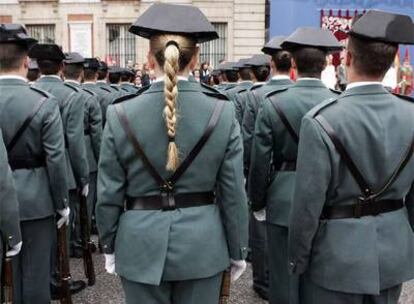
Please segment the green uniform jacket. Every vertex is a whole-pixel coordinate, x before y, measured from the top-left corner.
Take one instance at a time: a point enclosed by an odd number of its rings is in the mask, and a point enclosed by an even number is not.
[[[34,86],[50,93],[55,96],[58,101],[63,124],[67,159],[68,185],[69,189],[81,188],[88,183],[89,175],[89,171],[85,143],[83,139],[84,135],[84,131],[83,120],[84,116],[85,102],[80,94],[78,90],[65,85],[63,81],[53,76],[44,76],[37,81]]]
[[[320,80],[313,79],[309,80],[300,80],[289,88],[269,94],[263,103],[257,118],[253,142],[249,181],[249,193],[252,204],[252,209],[256,211],[266,207],[267,211],[267,222],[287,227],[289,214],[295,183],[295,171],[289,171],[277,172],[277,170],[270,170],[272,164],[278,169],[283,162],[290,161],[296,161],[298,147],[285,127],[270,101],[270,97],[278,103],[295,131],[299,134],[301,120],[308,111],[321,102],[338,95],[329,90]]]
[[[101,109],[98,100],[98,95],[88,89],[84,89],[81,85],[74,82],[69,81],[66,83],[78,89],[79,89],[79,94],[81,94],[85,104],[84,115],[84,136],[89,168],[90,173],[97,172],[97,166],[99,158],[100,149],[102,132],[102,118]]]
[[[334,220],[319,220],[323,206],[354,204],[356,198],[361,195],[359,187],[337,152],[329,137],[313,117],[323,106],[314,109],[303,119],[298,154],[296,187],[290,220],[289,257],[292,272],[299,274],[309,269],[311,279],[317,284],[326,289],[349,293],[378,295],[380,291],[400,284],[414,277],[414,236],[411,224],[414,223],[413,203],[414,159],[412,158],[397,180],[383,195],[381,199],[405,199],[406,208],[374,216]],[[374,190],[381,188],[398,166],[412,141],[414,132],[414,103],[393,96],[380,85],[369,85],[350,89],[319,112],[332,126],[340,140],[364,177]]]
[[[0,253],[3,258],[4,252],[8,250],[8,248],[3,248],[4,244],[10,248],[18,244],[21,240],[20,222],[19,213],[19,206],[15,189],[12,173],[9,167],[7,152],[3,142],[2,132],[0,129],[0,232],[3,239],[0,243]],[[2,273],[1,270],[2,263],[0,263],[0,277]]]
[[[94,92],[100,96],[99,101],[101,107],[102,119],[102,124],[104,127],[106,120],[106,114],[107,108],[113,101],[119,97],[118,92],[113,89],[109,84],[103,81],[97,81],[96,84],[90,84],[88,83],[84,84],[84,87]]]
[[[0,79],[0,127],[2,128],[4,141],[7,145],[28,116],[33,110],[34,106],[42,98],[47,98],[42,106],[11,152],[9,158],[29,159],[38,156],[45,156],[47,166],[33,169],[23,169],[15,170],[13,174],[19,205],[20,219],[24,221],[44,218],[54,215],[56,210],[64,209],[68,203],[67,171],[65,165],[65,156],[62,123],[57,100],[49,94],[30,87],[24,80],[16,79]]]
[[[188,169],[175,186],[175,193],[190,193],[211,191],[215,190],[217,194],[217,204],[169,211],[124,211],[124,202],[126,197],[146,196],[159,194],[159,187],[135,153],[121,126],[114,108],[110,106],[108,110],[107,123],[104,130],[98,174],[98,201],[96,211],[98,228],[105,253],[115,253],[117,274],[129,280],[149,284],[157,285],[162,281],[176,281],[211,277],[229,267],[229,257],[236,260],[244,259],[247,254],[248,227],[247,200],[244,188],[243,165],[242,161],[243,151],[240,131],[231,103],[227,101],[218,123],[209,140]],[[172,175],[165,170],[168,139],[163,113],[165,106],[163,82],[156,82],[139,96],[122,102],[128,116],[132,128],[151,162],[165,179]],[[206,88],[197,83],[185,81],[178,81],[179,97],[177,103],[178,119],[176,142],[183,160],[203,134],[217,99],[208,95],[218,96],[215,90]]]
[[[272,91],[287,87],[294,83],[289,79],[278,79],[276,80],[271,80],[263,85],[255,85],[248,91],[247,98],[243,114],[242,125],[241,123],[242,130],[244,149],[244,160],[247,168],[249,168],[251,153],[252,142],[257,114],[259,109],[259,107],[267,94]]]
[[[138,90],[133,84],[129,83],[121,83],[120,88],[123,91],[127,94],[132,94],[137,93]]]

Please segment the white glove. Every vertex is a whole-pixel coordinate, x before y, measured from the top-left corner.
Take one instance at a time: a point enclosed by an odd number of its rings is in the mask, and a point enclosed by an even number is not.
[[[59,229],[65,224],[67,226],[69,225],[69,221],[70,209],[69,207],[64,208],[66,209],[57,210],[57,213],[62,217],[58,220],[57,225],[58,229]]]
[[[89,184],[86,184],[83,188],[81,192],[82,196],[83,196],[87,197],[89,193]]]
[[[21,250],[22,246],[22,242],[20,242],[17,244],[8,251],[6,253],[6,257],[12,257],[18,254]]]
[[[247,267],[245,260],[232,260],[231,258],[231,281],[234,282],[238,280],[245,271]]]
[[[253,215],[257,221],[261,222],[266,221],[266,209],[264,208],[256,212],[253,212]]]
[[[104,254],[105,260],[105,270],[110,274],[115,274],[116,276],[115,269],[115,255],[113,254]]]

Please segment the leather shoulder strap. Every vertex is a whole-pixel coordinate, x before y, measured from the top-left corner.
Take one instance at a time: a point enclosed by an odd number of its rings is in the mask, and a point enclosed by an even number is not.
[[[151,175],[161,188],[162,187],[167,184],[166,180],[161,176],[149,160],[142,148],[137,138],[134,134],[130,126],[124,107],[120,104],[114,105],[119,120],[123,129],[134,149],[137,156],[141,158],[146,168]]]
[[[345,164],[348,168],[355,181],[357,182],[361,191],[364,195],[369,195],[373,193],[372,189],[370,187],[356,165],[343,145],[337,136],[335,131],[326,119],[321,115],[317,115],[315,118],[317,122],[321,125],[322,128],[327,134],[333,143],[337,151],[340,155]]]
[[[375,197],[378,197],[382,195],[396,180],[402,172],[407,165],[410,160],[411,159],[414,152],[414,135],[413,138],[410,144],[410,145],[404,155],[404,156],[395,170],[387,182],[380,190],[375,193]]]
[[[100,89],[109,93],[111,93],[111,90],[108,89],[104,87],[100,87]]]
[[[190,166],[202,149],[210,137],[218,123],[220,117],[224,107],[225,101],[221,99],[217,100],[212,114],[210,118],[206,128],[202,136],[183,162],[181,164],[171,177],[168,179],[169,185],[174,185]]]
[[[333,142],[336,149],[350,171],[353,177],[358,184],[363,194],[371,199],[375,199],[381,196],[396,180],[402,172],[412,157],[414,150],[414,135],[409,147],[408,148],[399,164],[391,176],[385,184],[381,187],[379,191],[373,191],[368,184],[355,164],[343,145],[340,141],[332,127],[328,122],[322,115],[315,116],[315,118]]]
[[[296,144],[300,143],[299,142],[299,137],[298,135],[292,126],[281,108],[277,102],[272,98],[270,98],[271,103],[275,109],[282,122]]]
[[[38,101],[34,106],[31,112],[26,118],[21,126],[7,145],[6,149],[8,153],[9,154],[13,149],[24,132],[30,124],[33,119],[37,113],[38,113],[45,101],[46,101],[47,97],[43,97],[38,100]]]

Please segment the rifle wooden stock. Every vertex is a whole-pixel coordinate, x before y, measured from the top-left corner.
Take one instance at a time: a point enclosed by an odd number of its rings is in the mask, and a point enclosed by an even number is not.
[[[228,304],[229,302],[230,295],[231,279],[231,274],[230,269],[228,269],[223,272],[223,275],[221,289],[219,301],[219,304]]]
[[[3,262],[3,273],[2,292],[3,300],[5,304],[12,304],[13,302],[13,281],[12,262],[12,258],[10,257],[6,257],[5,255]]]
[[[60,304],[72,304],[72,300],[70,288],[69,283],[71,278],[68,253],[67,242],[67,238],[66,225],[64,224],[58,231],[58,258],[60,278],[60,286],[59,290],[60,296]]]
[[[96,278],[95,273],[94,265],[92,257],[92,248],[93,244],[90,237],[90,230],[88,217],[87,206],[87,201],[85,196],[80,195],[80,205],[79,209],[80,215],[81,235],[83,252],[83,261],[84,265],[85,275],[88,280],[88,285],[92,287],[95,283]]]

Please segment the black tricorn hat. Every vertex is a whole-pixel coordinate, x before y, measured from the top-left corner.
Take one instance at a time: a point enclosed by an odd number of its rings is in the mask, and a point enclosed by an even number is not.
[[[100,69],[101,65],[99,61],[95,58],[85,58],[84,64],[84,68],[87,69],[96,70]],[[106,69],[107,69],[107,65],[105,64],[106,65]]]
[[[85,61],[84,57],[78,53],[76,52],[68,52],[70,53],[65,53],[66,59],[64,60],[65,64],[83,64]]]
[[[307,47],[312,47],[317,48],[328,53],[331,52],[337,52],[343,49],[343,47],[336,38],[329,30],[320,28],[308,27],[300,27],[293,33],[283,41],[281,45],[283,49],[290,51],[300,48]]]
[[[29,56],[30,58],[34,58],[38,60],[43,60],[62,61],[66,59],[66,58],[64,54],[59,46],[55,44],[36,44],[31,48],[29,52]]]
[[[270,66],[271,56],[264,54],[257,54],[259,55],[254,55],[253,57],[249,59],[248,64],[254,67],[266,66]]]
[[[225,63],[221,63],[217,68],[217,70],[222,71],[230,71],[237,70],[237,68],[235,67],[237,63],[235,62],[223,62]]]
[[[129,29],[130,32],[137,35],[148,39],[157,34],[177,34],[187,36],[193,38],[199,43],[217,39],[218,35],[212,24],[208,20],[204,14],[197,7],[184,5],[176,5],[160,3],[156,3],[147,9],[135,22]]]
[[[263,53],[271,55],[279,51],[283,50],[283,48],[281,46],[281,44],[285,41],[286,37],[284,36],[275,36],[266,44],[264,46],[261,50]]]
[[[123,72],[123,68],[122,68],[118,66],[111,66],[109,69],[109,73],[112,74],[121,74]]]
[[[107,63],[103,61],[99,61],[99,68],[97,68],[101,71],[108,71],[108,69],[109,69],[107,64],[105,64]]]
[[[359,37],[365,39],[395,44],[414,44],[414,26],[412,20],[409,16],[376,10],[371,10],[356,20],[349,33],[352,36]]]
[[[243,58],[242,60],[241,58],[238,62],[234,64],[234,68],[238,69],[249,68],[251,67],[251,64],[249,63],[251,59],[252,58]]]
[[[29,62],[28,67],[29,70],[38,70],[39,68],[39,67],[36,60],[35,59],[31,59]]]
[[[28,35],[26,29],[20,24],[8,23],[4,23],[6,24],[0,24],[0,44],[5,43],[12,43],[25,45],[28,49],[38,41]]]

